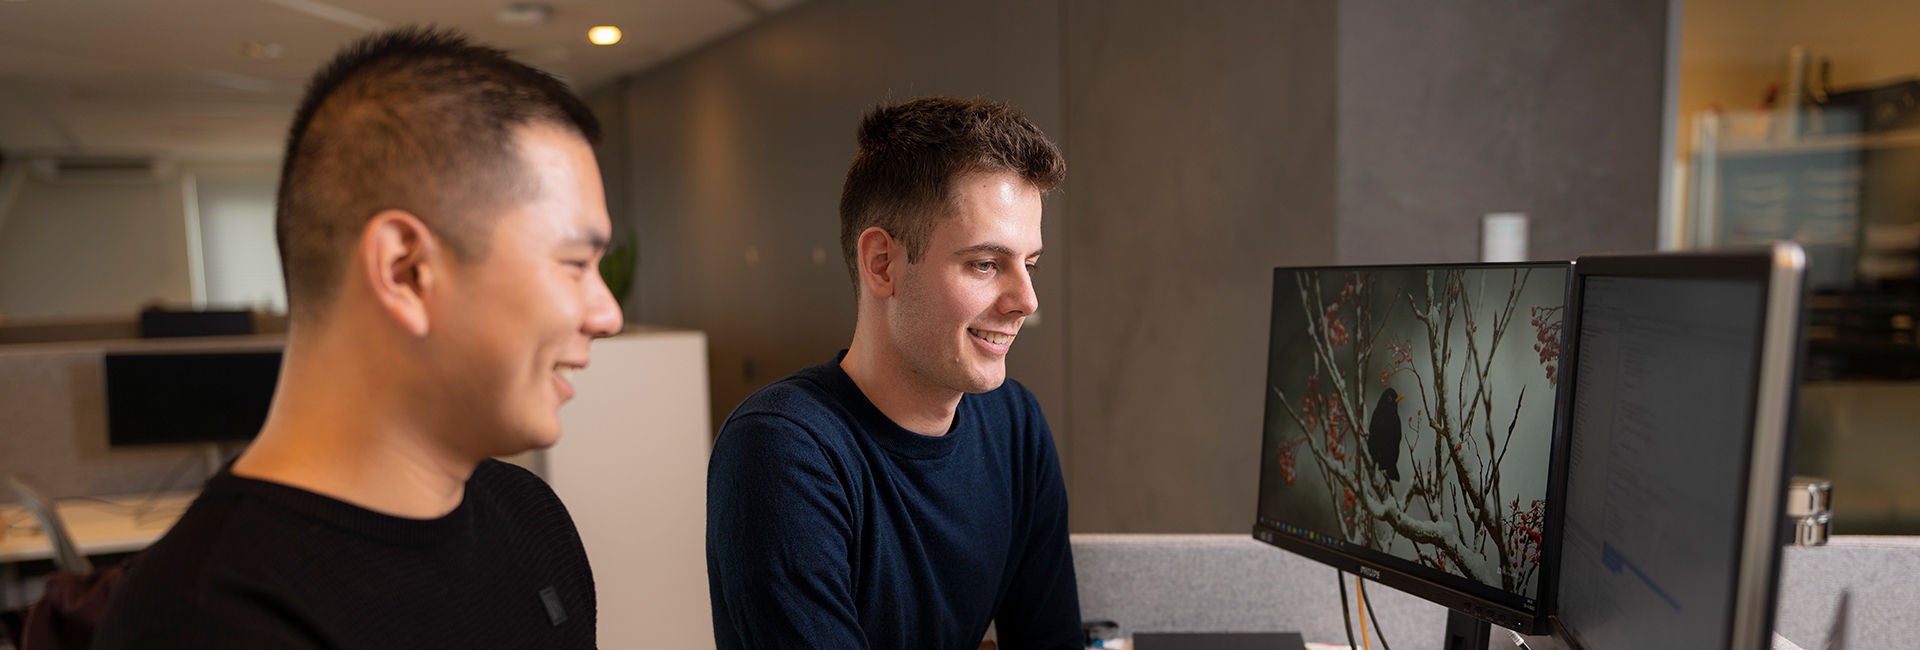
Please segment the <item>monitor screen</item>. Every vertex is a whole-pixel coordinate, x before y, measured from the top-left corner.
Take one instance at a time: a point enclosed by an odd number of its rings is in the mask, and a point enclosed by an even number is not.
[[[1544,628],[1540,596],[1550,546],[1545,523],[1558,394],[1560,351],[1571,264],[1557,263],[1276,269],[1275,276],[1256,538],[1513,629],[1532,632]]]
[[[1781,498],[1785,488],[1785,435],[1798,348],[1798,269],[1777,278],[1771,251],[1746,255],[1678,255],[1579,259],[1571,359],[1559,574],[1558,622],[1580,645],[1593,648],[1682,647],[1761,647],[1771,627],[1749,611],[1762,599],[1760,618],[1770,617]],[[1764,593],[1747,593],[1753,583],[1764,583]]]
[[[104,359],[109,444],[132,445],[250,440],[264,423],[277,381],[282,352],[258,350],[178,353],[108,353]]]

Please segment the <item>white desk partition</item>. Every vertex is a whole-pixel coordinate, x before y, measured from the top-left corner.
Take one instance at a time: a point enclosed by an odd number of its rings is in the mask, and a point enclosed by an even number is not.
[[[704,548],[705,475],[712,434],[709,412],[706,340],[702,332],[681,330],[638,330],[593,343],[591,366],[573,376],[577,396],[562,409],[563,438],[536,462],[568,508],[580,532],[594,570],[598,604],[598,645],[607,648],[713,648]]]

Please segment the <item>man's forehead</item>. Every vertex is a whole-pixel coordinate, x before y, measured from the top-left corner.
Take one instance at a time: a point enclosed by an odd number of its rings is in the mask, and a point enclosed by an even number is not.
[[[988,250],[1014,256],[1030,256],[1038,253],[1042,247],[1042,231],[1039,211],[1036,207],[1030,211],[1015,209],[963,210],[939,220],[932,234],[932,240],[943,248],[959,252]]]

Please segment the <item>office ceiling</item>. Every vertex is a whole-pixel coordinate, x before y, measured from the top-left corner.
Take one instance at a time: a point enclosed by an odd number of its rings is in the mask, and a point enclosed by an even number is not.
[[[346,42],[383,27],[428,23],[459,29],[483,42],[513,51],[521,60],[568,79],[577,90],[588,91],[743,28],[800,0],[554,0],[530,3],[495,0],[0,0],[0,149],[10,158],[56,155],[151,156],[178,160],[253,161],[275,159],[306,79]],[[613,46],[592,46],[585,35],[594,25],[616,25],[624,38]],[[539,25],[512,24],[528,4],[547,6],[547,18]]]

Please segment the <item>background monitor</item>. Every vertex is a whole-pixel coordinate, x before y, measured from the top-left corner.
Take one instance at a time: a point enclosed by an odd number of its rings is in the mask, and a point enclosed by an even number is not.
[[[1546,513],[1558,394],[1560,349],[1571,264],[1549,263],[1275,269],[1256,538],[1441,604],[1479,620],[1462,619],[1485,634],[1485,621],[1524,632],[1545,629],[1541,598],[1551,562]]]
[[[1562,471],[1564,503],[1554,508],[1560,531],[1556,632],[1583,648],[1760,648],[1768,646],[1781,545],[1782,497],[1787,484],[1789,421],[1796,386],[1804,254],[1793,244],[1747,253],[1580,257],[1576,264],[1576,310],[1568,353],[1570,388]]]
[[[253,314],[246,310],[188,311],[172,311],[160,309],[151,309],[141,312],[139,320],[140,337],[145,338],[160,338],[245,335],[254,333]]]
[[[104,358],[108,435],[111,446],[250,440],[263,424],[277,383],[282,354],[279,350],[229,351],[142,353],[107,353]]]

